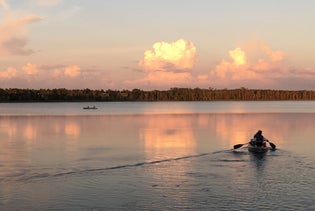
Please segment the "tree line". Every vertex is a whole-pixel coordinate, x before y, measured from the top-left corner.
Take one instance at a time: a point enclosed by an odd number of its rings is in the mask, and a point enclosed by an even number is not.
[[[315,100],[315,91],[309,90],[282,90],[260,89],[250,89],[242,87],[237,89],[217,89],[211,88],[207,89],[197,88],[172,88],[168,90],[160,90],[146,91],[138,89],[128,90],[112,90],[110,89],[106,90],[76,89],[18,89],[16,88],[0,89],[0,102],[79,102],[98,101],[102,102],[111,101],[259,101],[282,100]]]

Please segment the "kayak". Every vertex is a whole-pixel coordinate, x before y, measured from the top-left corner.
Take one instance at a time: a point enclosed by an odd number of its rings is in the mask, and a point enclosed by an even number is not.
[[[93,106],[94,107],[86,106],[88,107],[83,107],[83,109],[97,109],[97,107]]]
[[[254,146],[250,144],[248,146],[248,151],[254,153],[265,153],[267,152],[269,148],[265,146]]]
[[[233,146],[233,148],[234,150],[239,148],[245,145],[248,145],[248,151],[254,153],[264,153],[268,151],[269,149],[273,151],[276,150],[276,145],[272,143],[268,140],[264,141],[269,143],[270,147],[268,147],[267,148],[266,143],[262,143],[264,144],[262,146],[258,146],[253,144],[253,140],[250,141],[250,142],[242,144],[237,144]]]

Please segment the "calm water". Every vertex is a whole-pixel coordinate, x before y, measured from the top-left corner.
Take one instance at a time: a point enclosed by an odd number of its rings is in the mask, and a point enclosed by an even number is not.
[[[315,101],[306,102],[175,102],[153,103],[68,103],[0,104],[0,210],[315,210],[315,153],[314,129],[315,115]],[[262,129],[266,137],[277,146],[278,150],[259,156],[249,153],[245,147],[232,151],[232,145],[242,143],[246,143],[258,129]],[[82,110],[86,105],[97,106],[98,110]]]

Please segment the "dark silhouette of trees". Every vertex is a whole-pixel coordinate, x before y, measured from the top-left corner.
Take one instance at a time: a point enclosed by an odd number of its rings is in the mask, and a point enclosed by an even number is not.
[[[177,87],[166,90],[160,90],[146,91],[138,89],[128,90],[110,90],[112,89],[105,90],[77,89],[70,90],[62,88],[63,89],[41,89],[37,90],[33,89],[18,89],[14,88],[4,89],[0,89],[0,102],[65,102],[108,101],[259,101],[282,100],[315,100],[315,91],[307,90],[277,90],[265,89],[267,90],[241,88],[235,89],[215,89],[210,87],[209,89],[193,88],[175,88]]]

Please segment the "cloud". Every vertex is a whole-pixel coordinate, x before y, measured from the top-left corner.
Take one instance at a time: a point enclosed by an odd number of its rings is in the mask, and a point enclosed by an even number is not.
[[[147,50],[144,54],[144,58],[139,62],[139,66],[146,70],[143,77],[134,81],[127,81],[125,84],[130,88],[132,84],[135,87],[155,88],[176,87],[239,87],[246,86],[264,88],[270,85],[275,86],[278,79],[286,75],[295,76],[290,69],[284,62],[284,52],[278,50],[274,50],[262,41],[255,42],[243,47],[236,47],[228,52],[228,58],[223,59],[211,70],[209,74],[205,74],[201,72],[191,71],[194,65],[196,56],[196,48],[192,43],[182,39],[172,43],[158,42],[153,45],[153,50]]]
[[[0,32],[1,30],[0,39],[0,55],[28,55],[34,53],[34,51],[30,49],[24,48],[27,46],[26,33],[26,26],[27,24],[39,21],[43,19],[42,17],[31,15],[22,18],[16,19],[10,19],[3,22],[1,23],[0,21]]]
[[[39,73],[39,65],[29,63],[22,68],[22,69],[26,74],[31,75],[35,75]]]
[[[189,87],[196,82],[190,72],[174,72],[156,71],[152,71],[147,74],[142,78],[131,81],[124,81],[124,86],[132,89],[136,87],[136,88],[155,89],[163,89],[173,87]]]
[[[17,77],[26,79],[28,76],[32,76],[36,75],[43,79],[46,78],[48,79],[52,77],[52,76],[56,78],[73,78],[80,75],[82,73],[80,72],[81,68],[77,65],[67,65],[69,66],[63,65],[45,65],[30,63],[25,64],[20,70],[16,70],[16,69],[11,67],[7,68],[8,69],[4,71],[0,71],[1,77],[9,79],[7,78]]]
[[[280,50],[275,50],[262,41],[248,43],[243,47],[238,47],[228,52],[229,58],[221,60],[215,67],[211,69],[208,80],[211,87],[224,88],[250,87],[251,88],[264,88],[287,89],[314,89],[313,81],[315,80],[315,69],[313,68],[296,67],[287,63],[284,52]]]
[[[43,20],[43,18],[38,16],[32,15],[28,15],[30,16],[26,16],[17,20],[15,23],[17,24],[15,25],[23,25],[27,23],[35,22]]]
[[[4,87],[37,88],[54,88],[58,87],[69,88],[86,88],[85,84],[89,84],[88,88],[89,87],[98,88],[102,87],[102,84],[110,84],[113,88],[112,84],[104,74],[102,74],[101,70],[86,69],[82,70],[80,66],[76,65],[47,65],[32,63],[28,63],[16,69],[9,66],[6,70],[0,71],[0,88]]]
[[[284,59],[284,53],[281,51],[275,51],[269,46],[262,42],[257,42],[251,50],[246,51],[238,47],[233,50],[229,51],[230,61],[224,59],[217,65],[213,71],[217,79],[237,81],[251,80],[258,80],[262,81],[269,76],[275,76],[283,73],[288,71],[288,69],[282,62]],[[248,59],[247,51],[256,56],[249,55],[251,59]]]
[[[241,48],[237,48],[234,50],[229,51],[229,54],[233,61],[234,65],[236,65],[237,66],[246,64],[246,56],[245,52],[240,49]]]
[[[76,65],[72,65],[74,66],[69,66],[65,67],[64,75],[65,74],[67,76],[71,77],[75,77],[79,75],[80,75],[80,67]]]
[[[262,51],[269,57],[271,62],[275,62],[282,61],[284,58],[284,52],[280,51],[275,51],[273,50],[267,45],[263,42],[261,41],[259,44]]]
[[[6,2],[5,0],[0,0],[0,6],[5,10],[9,10],[9,6]]]
[[[0,79],[10,79],[16,76],[17,74],[17,70],[11,67],[9,67],[4,71],[0,71]]]
[[[152,50],[146,50],[144,53],[144,57],[138,64],[144,71],[145,75],[141,78],[133,81],[125,81],[124,84],[130,87],[135,87],[158,88],[180,86],[189,86],[193,81],[193,77],[190,71],[194,66],[196,58],[196,48],[193,43],[184,39],[180,39],[172,43],[162,42],[157,42],[153,44]]]
[[[73,78],[78,76],[82,73],[80,73],[81,68],[77,65],[67,65],[69,66],[63,65],[54,65],[54,66],[35,64],[29,63],[22,67],[22,70],[28,75],[40,75],[43,77],[48,78],[52,76],[56,78],[68,77]]]
[[[31,49],[27,49],[26,47],[27,43],[26,39],[22,38],[15,38],[13,37],[8,40],[3,42],[2,45],[7,51],[9,54],[16,55],[30,55],[34,53],[35,52]]]
[[[144,53],[144,58],[138,63],[142,68],[149,71],[160,70],[167,71],[171,71],[175,69],[180,70],[190,69],[194,66],[195,62],[196,54],[196,48],[192,42],[187,41],[183,39],[180,39],[172,43],[162,42],[157,42],[153,44],[153,50],[146,50]]]

